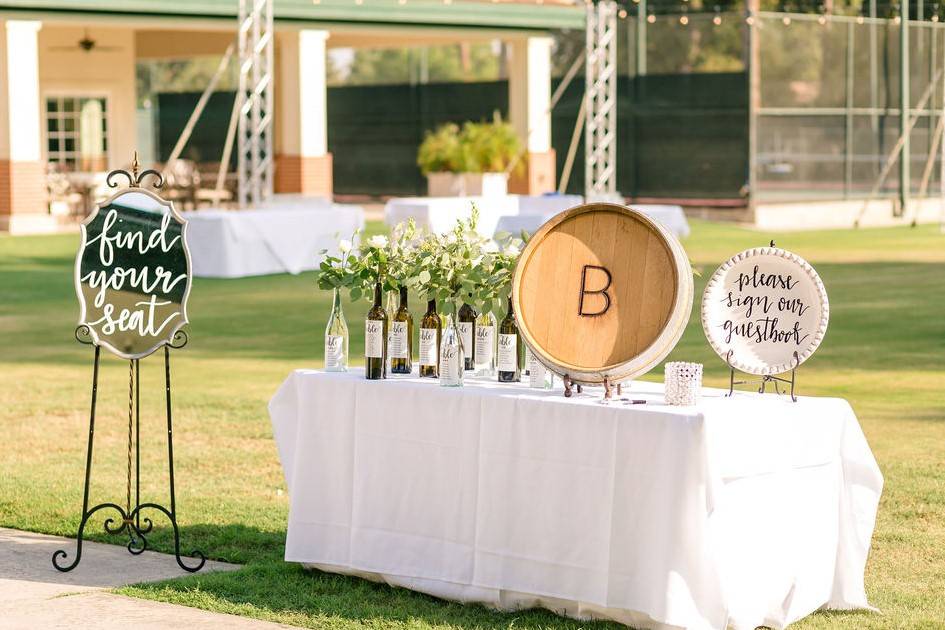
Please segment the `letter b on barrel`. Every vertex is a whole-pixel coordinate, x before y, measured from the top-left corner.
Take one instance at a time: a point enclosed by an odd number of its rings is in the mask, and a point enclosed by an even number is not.
[[[603,266],[593,265],[584,265],[582,270],[580,298],[579,303],[579,316],[588,317],[594,317],[603,315],[611,308],[611,297],[608,291],[612,283],[612,276],[609,270]],[[597,295],[604,300],[602,307],[595,310],[590,310],[592,306],[585,306],[585,298],[589,295]],[[602,287],[593,289],[588,289],[589,281],[589,270],[593,270],[591,273],[590,284],[600,284],[600,272],[602,272],[604,277],[604,282]]]

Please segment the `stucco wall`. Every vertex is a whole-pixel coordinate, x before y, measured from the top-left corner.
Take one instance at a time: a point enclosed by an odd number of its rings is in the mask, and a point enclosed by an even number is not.
[[[109,168],[120,168],[130,165],[137,144],[135,68],[135,39],[133,29],[96,27],[88,29],[88,36],[96,41],[97,47],[88,53],[79,49],[77,43],[86,35],[86,29],[80,26],[44,24],[39,33],[39,67],[42,104],[48,95],[103,96],[107,97],[108,117],[108,150]],[[44,135],[43,148],[45,153],[46,144]]]

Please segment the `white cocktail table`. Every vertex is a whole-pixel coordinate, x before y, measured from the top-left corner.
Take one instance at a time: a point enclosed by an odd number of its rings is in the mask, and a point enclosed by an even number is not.
[[[295,274],[317,268],[322,259],[321,250],[336,252],[339,238],[350,238],[355,230],[364,227],[364,213],[362,207],[329,203],[318,199],[303,200],[290,198],[280,203],[254,209],[236,210],[206,209],[181,213],[188,222],[186,234],[195,277],[233,278],[281,273]]]
[[[600,389],[567,400],[561,393],[471,380],[461,389],[439,387],[436,381],[416,378],[366,382],[361,370],[339,374],[297,369],[283,384],[268,406],[291,499],[285,559],[324,570],[361,576],[463,602],[480,602],[506,610],[542,606],[571,616],[613,619],[640,628],[780,628],[821,608],[869,608],[862,581],[883,479],[850,405],[842,399],[801,397],[796,404],[780,396],[706,390],[698,407],[664,406],[661,385],[639,382],[624,388],[622,398],[645,400],[647,404],[600,403]]]

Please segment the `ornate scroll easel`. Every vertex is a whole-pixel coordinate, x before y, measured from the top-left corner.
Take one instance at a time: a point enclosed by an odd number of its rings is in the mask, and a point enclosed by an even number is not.
[[[796,371],[799,364],[799,357],[796,351],[793,354],[793,364],[790,379],[773,375],[764,375],[757,379],[735,380],[735,375],[736,369],[732,364],[731,359],[734,351],[729,350],[726,356],[726,362],[730,369],[730,386],[727,396],[731,397],[733,395],[735,386],[752,383],[759,383],[758,392],[764,394],[768,383],[772,383],[775,389],[775,393],[779,395],[782,393],[778,383],[790,386],[789,394],[792,402],[798,402],[795,395]]]
[[[186,332],[179,328],[157,347],[129,358],[127,480],[125,506],[110,501],[89,507],[90,484],[98,388],[99,364],[102,344],[120,356],[111,344],[98,338],[90,324],[80,323],[75,330],[75,337],[81,343],[93,346],[94,352],[89,427],[83,496],[82,514],[77,533],[75,558],[68,565],[63,562],[70,556],[64,549],[56,550],[52,557],[52,563],[58,571],[69,572],[78,565],[82,556],[83,533],[91,517],[101,510],[115,510],[119,518],[109,517],[104,522],[105,533],[117,535],[125,532],[129,536],[128,551],[137,556],[148,548],[147,536],[154,527],[150,518],[141,516],[143,510],[155,510],[165,515],[173,528],[175,557],[178,565],[185,571],[196,572],[204,566],[206,559],[203,553],[195,550],[190,553],[199,560],[193,567],[185,564],[180,552],[180,532],[177,519],[174,470],[170,367],[170,348],[179,349],[185,346],[188,340]],[[140,499],[140,358],[158,349],[163,344],[169,481],[169,507],[151,502],[142,503]],[[139,177],[136,158],[131,173],[124,171],[112,171],[106,180],[112,188],[118,186],[111,180],[115,174],[127,177],[132,191],[154,195],[140,187],[141,179],[150,174],[157,179],[156,188],[164,184],[161,175],[152,170],[145,170]],[[134,485],[134,497],[132,502],[132,485]]]

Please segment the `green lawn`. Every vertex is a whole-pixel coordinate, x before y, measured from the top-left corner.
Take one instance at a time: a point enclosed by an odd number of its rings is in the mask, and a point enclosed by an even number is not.
[[[282,561],[288,502],[265,404],[291,368],[320,366],[329,295],[317,292],[310,274],[234,280],[195,280],[190,303],[190,346],[173,354],[177,497],[185,550],[198,547],[214,558],[248,565],[237,573],[191,576],[161,584],[122,589],[124,593],[315,628],[347,629],[364,628],[454,629],[611,627],[568,621],[542,611],[501,615],[476,606],[462,606],[350,578],[308,572]],[[884,614],[817,614],[799,623],[797,628],[944,628],[945,611],[945,238],[936,227],[778,234],[778,244],[807,257],[821,273],[831,299],[831,325],[819,353],[799,370],[800,393],[846,397],[855,407],[886,480],[867,576],[867,593]],[[0,237],[0,371],[5,376],[0,392],[0,525],[73,536],[80,516],[92,350],[72,340],[77,310],[71,278],[76,235],[44,237]],[[127,363],[105,355],[101,375],[92,501],[123,500]],[[143,493],[146,499],[164,500],[166,484],[160,361],[156,357],[142,362]],[[716,265],[740,249],[767,244],[769,235],[694,220],[692,236],[684,242],[697,270],[697,296]],[[707,346],[699,321],[697,297],[694,316],[672,358],[705,362],[708,384],[722,385],[726,378],[722,363]],[[358,358],[363,348],[359,323],[367,307],[360,304],[346,308],[352,332],[351,355]],[[169,531],[157,518],[151,546],[171,550]],[[105,541],[100,522],[88,534]]]

